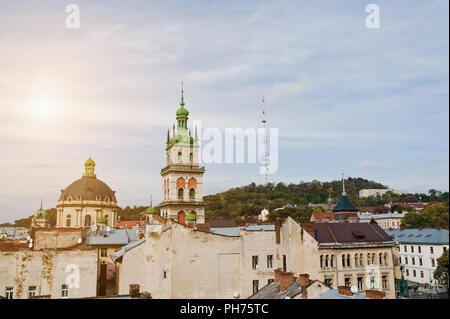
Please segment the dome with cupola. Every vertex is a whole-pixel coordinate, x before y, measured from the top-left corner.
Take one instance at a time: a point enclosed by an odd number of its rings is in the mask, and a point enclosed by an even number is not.
[[[96,177],[95,172],[95,162],[90,157],[84,164],[85,168],[85,172],[82,178],[77,180],[72,183],[67,187],[61,191],[59,201],[77,201],[81,200],[86,201],[99,201],[116,202],[115,192],[105,183]]]

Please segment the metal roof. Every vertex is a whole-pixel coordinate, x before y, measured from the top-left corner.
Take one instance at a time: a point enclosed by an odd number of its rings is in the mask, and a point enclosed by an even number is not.
[[[264,224],[262,225],[250,225],[246,227],[242,226],[234,227],[228,227],[210,228],[210,232],[214,234],[217,234],[232,237],[236,237],[240,236],[241,229],[243,229],[247,231],[275,231],[275,225],[273,224]]]
[[[399,230],[401,229],[389,230],[385,230],[391,237],[400,243],[421,244],[449,244],[449,231],[445,229],[426,228],[419,230],[417,227],[412,229],[407,229]]]
[[[349,212],[358,211],[358,209],[354,206],[346,195],[347,194],[342,194],[341,198],[339,202],[333,210],[335,212]]]
[[[137,240],[137,229],[111,229],[108,235],[106,230],[101,230],[99,235],[96,235],[96,232],[90,231],[86,231],[86,240],[88,245],[126,245],[129,243]]]
[[[346,296],[339,294],[339,291],[334,289],[330,289],[320,295],[317,299],[367,299],[367,297],[365,295],[361,294],[355,294],[352,296]]]
[[[122,247],[117,251],[114,253],[110,255],[111,259],[114,261],[123,256],[124,253],[133,248],[139,245],[144,242],[145,242],[145,239],[141,239],[130,243],[129,244]]]
[[[386,213],[384,214],[376,214],[372,215],[372,218],[376,220],[376,219],[380,219],[397,218],[402,218],[406,215],[403,213]]]

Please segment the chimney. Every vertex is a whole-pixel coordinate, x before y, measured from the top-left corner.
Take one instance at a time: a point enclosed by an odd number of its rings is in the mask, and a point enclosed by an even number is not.
[[[295,279],[293,273],[291,272],[284,272],[280,270],[282,269],[277,269],[274,271],[275,275],[275,280],[280,282],[280,291],[284,291],[285,290],[292,284],[293,284]]]
[[[129,294],[131,298],[139,298],[140,296],[140,285],[138,284],[130,284],[129,287]]]
[[[303,299],[307,299],[307,287],[309,284],[310,283],[309,274],[300,274],[299,278],[301,289],[302,297]]]
[[[394,228],[389,228],[389,231],[392,231],[393,229]]]
[[[418,230],[421,231],[422,229],[422,227],[419,227]]]
[[[381,291],[373,290],[366,290],[365,293],[366,293],[366,297],[372,299],[383,299],[385,297],[385,293]]]
[[[276,240],[276,244],[280,244],[280,232],[281,224],[281,220],[280,218],[276,218],[275,221]]]
[[[351,290],[351,287],[343,286],[339,286],[338,289],[339,294],[342,295],[347,296],[351,296],[349,297],[353,296],[353,294]]]
[[[403,231],[403,229],[404,228],[400,227],[400,231]]]
[[[438,230],[442,229],[442,227],[436,227],[437,231]]]

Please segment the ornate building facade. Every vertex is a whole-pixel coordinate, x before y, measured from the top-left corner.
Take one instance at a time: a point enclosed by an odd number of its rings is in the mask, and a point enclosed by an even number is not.
[[[176,113],[177,127],[173,126],[172,138],[168,130],[166,145],[166,166],[161,170],[161,174],[163,182],[163,201],[160,206],[160,213],[162,217],[176,220],[180,223],[184,225],[187,220],[203,223],[205,222],[204,211],[205,204],[203,200],[203,175],[205,171],[204,167],[199,167],[199,161],[198,156],[199,148],[197,134],[195,130],[195,137],[191,136],[187,126],[189,111],[184,108],[184,99],[182,90],[180,106]]]
[[[97,226],[98,221],[107,226],[114,227],[117,219],[117,210],[118,208],[115,193],[107,184],[97,178],[95,174],[95,163],[90,157],[85,163],[85,172],[82,178],[77,180],[61,191],[61,194],[57,206],[57,222],[56,227],[88,227]]]

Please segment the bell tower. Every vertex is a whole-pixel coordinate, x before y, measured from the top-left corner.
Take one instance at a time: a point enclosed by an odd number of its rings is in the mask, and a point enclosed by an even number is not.
[[[172,136],[170,136],[170,129],[167,133],[166,148],[166,165],[161,171],[163,187],[163,201],[160,206],[160,213],[162,217],[172,219],[182,224],[186,225],[186,216],[190,215],[191,220],[194,216],[197,223],[205,223],[204,210],[205,204],[203,200],[203,175],[205,171],[204,167],[199,167],[198,158],[199,147],[196,127],[195,130],[195,137],[191,136],[191,132],[188,129],[188,121],[189,111],[185,108],[184,95],[184,90],[182,86],[180,106],[176,112],[176,119],[177,123],[176,130],[174,124]]]

